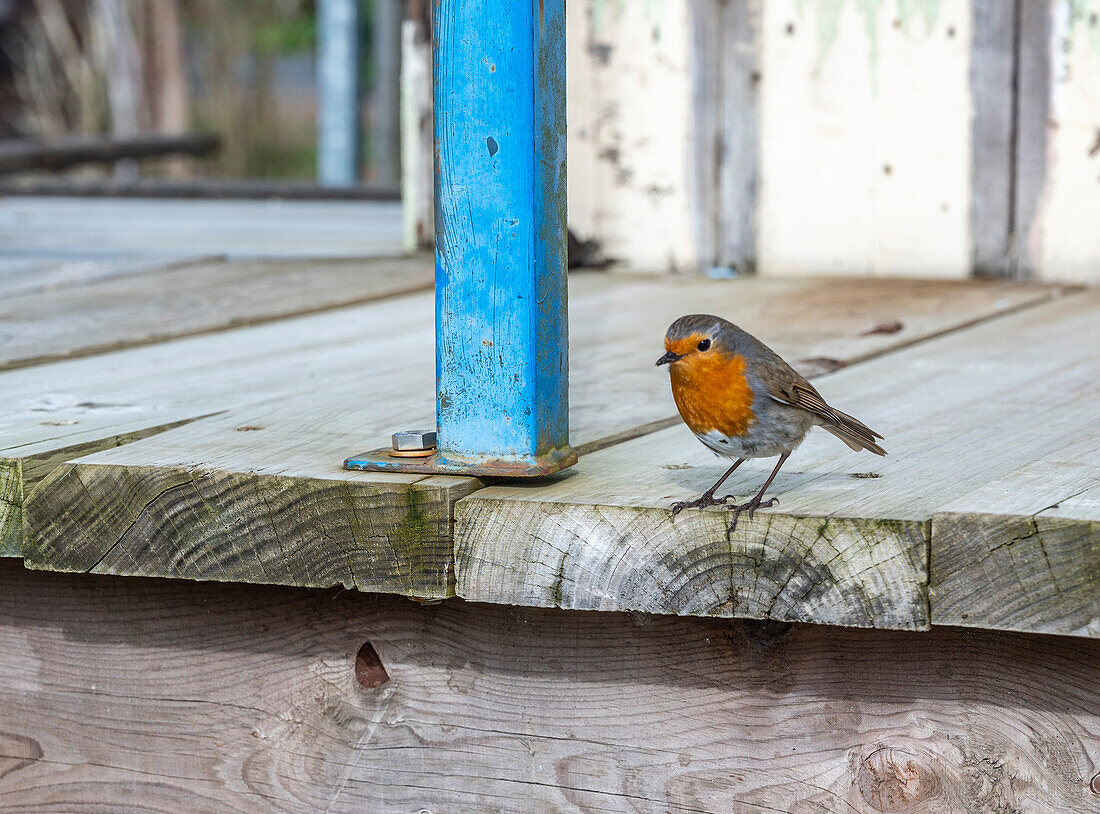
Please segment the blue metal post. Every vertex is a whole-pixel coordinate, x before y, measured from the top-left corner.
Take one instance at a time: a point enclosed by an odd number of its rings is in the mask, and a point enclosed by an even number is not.
[[[489,474],[533,475],[557,470],[577,460],[568,442],[566,271],[565,0],[434,0],[434,61],[436,190],[437,419],[441,460],[483,466]]]
[[[358,0],[320,0],[318,7],[318,174],[320,183],[325,186],[350,186],[358,181],[359,102],[358,81],[358,45],[359,35]]]
[[[568,441],[566,273],[565,20],[564,0],[433,0],[434,57],[437,420],[438,447],[410,450],[379,448],[345,460],[348,469],[417,473],[448,473],[494,476],[530,476],[551,473],[577,461]]]

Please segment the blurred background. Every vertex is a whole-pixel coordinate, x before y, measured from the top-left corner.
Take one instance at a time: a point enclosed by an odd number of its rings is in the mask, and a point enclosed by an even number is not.
[[[209,0],[1,0],[0,11],[0,138],[47,138],[76,135],[214,133],[221,147],[200,158],[143,161],[139,172],[147,178],[250,178],[313,181],[317,174],[318,46],[317,8],[312,0],[256,0],[244,3]],[[396,187],[398,179],[396,89],[402,2],[357,2],[356,77],[362,90],[358,150],[363,159],[360,181]],[[102,168],[81,167],[81,176],[102,175]]]
[[[1092,282],[1100,271],[1100,0],[575,0],[568,7],[569,201],[572,263],[668,273],[795,275],[832,274],[958,278],[977,276]],[[348,253],[429,248],[432,241],[432,141],[430,5],[426,0],[0,0],[0,195],[0,240],[21,240],[8,212],[21,206],[23,228],[49,219],[30,198],[74,196],[369,201],[379,204],[369,245],[347,244]],[[218,241],[194,248],[227,251]],[[254,239],[236,249],[259,252]]]

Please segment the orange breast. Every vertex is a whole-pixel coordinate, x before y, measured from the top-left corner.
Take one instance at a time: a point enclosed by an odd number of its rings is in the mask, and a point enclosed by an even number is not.
[[[746,362],[741,355],[723,357],[716,353],[694,353],[671,365],[671,382],[674,398],[682,418],[694,433],[705,433],[715,430],[733,438],[745,434],[755,418],[752,408],[754,396],[745,376]]]

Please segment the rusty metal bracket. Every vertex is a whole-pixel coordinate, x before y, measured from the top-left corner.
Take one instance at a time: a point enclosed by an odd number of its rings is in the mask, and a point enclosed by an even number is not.
[[[415,474],[448,474],[481,477],[532,477],[552,474],[577,462],[577,453],[571,449],[565,452],[557,451],[531,459],[466,460],[450,458],[438,450],[429,457],[412,458],[391,456],[392,449],[383,447],[347,459],[343,464],[346,469],[353,470]]]

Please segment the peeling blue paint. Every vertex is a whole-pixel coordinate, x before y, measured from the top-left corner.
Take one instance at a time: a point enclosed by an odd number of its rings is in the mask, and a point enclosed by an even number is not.
[[[435,0],[436,215],[437,409],[440,455],[452,460],[490,460],[532,474],[532,462],[543,459],[555,469],[576,460],[568,444],[566,287],[565,64],[564,0],[488,1]]]

